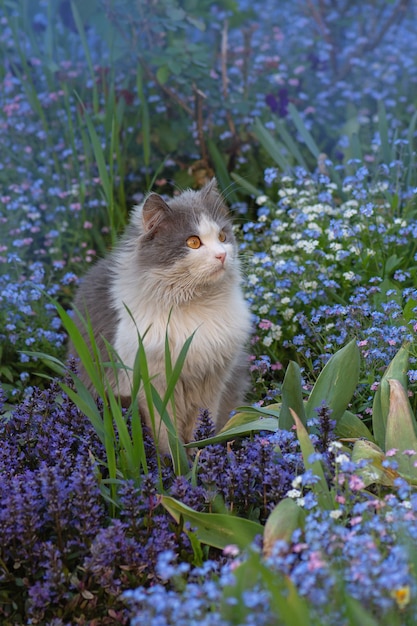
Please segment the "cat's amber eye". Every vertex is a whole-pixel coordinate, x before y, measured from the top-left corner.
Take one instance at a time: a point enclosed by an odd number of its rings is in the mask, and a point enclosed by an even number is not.
[[[226,239],[226,233],[222,230],[221,230],[218,236],[219,240],[219,241],[223,243]]]
[[[201,241],[199,237],[197,236],[192,236],[188,238],[186,242],[187,246],[192,249],[198,249],[201,245]]]

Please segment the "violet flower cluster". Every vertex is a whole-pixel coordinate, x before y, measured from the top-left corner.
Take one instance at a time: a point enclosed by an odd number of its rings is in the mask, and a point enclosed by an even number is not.
[[[229,446],[219,445],[208,446],[200,451],[196,468],[197,482],[175,475],[169,463],[163,463],[161,476],[151,442],[145,442],[149,455],[149,473],[141,476],[139,483],[121,479],[118,486],[117,517],[111,517],[106,501],[105,451],[89,421],[62,391],[57,381],[43,391],[35,389],[27,399],[0,419],[0,575],[5,600],[0,606],[0,617],[3,624],[18,624],[30,619],[34,623],[43,623],[52,616],[62,618],[70,610],[76,615],[96,616],[112,607],[122,621],[127,619],[127,609],[119,598],[124,590],[140,585],[154,583],[159,555],[169,549],[187,563],[193,559],[193,550],[188,537],[160,505],[158,495],[161,491],[160,476],[165,492],[197,511],[210,511],[219,496],[233,513],[264,521],[271,510],[287,493],[297,472],[303,471],[303,465],[299,446],[293,431],[257,435],[251,440],[245,438]],[[196,435],[204,438],[214,431],[208,411],[203,410]],[[220,552],[212,551],[213,558],[221,558]],[[320,446],[321,436],[319,427],[316,443]]]

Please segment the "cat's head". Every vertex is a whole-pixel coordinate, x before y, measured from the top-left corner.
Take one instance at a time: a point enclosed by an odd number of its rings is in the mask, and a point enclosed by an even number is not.
[[[238,267],[236,244],[229,212],[217,187],[214,179],[199,191],[188,190],[167,202],[158,194],[152,193],[147,197],[142,207],[135,211],[133,219],[140,232],[138,244],[138,251],[140,266],[149,270],[152,276],[165,286],[175,301],[187,301],[212,289],[237,275]]]

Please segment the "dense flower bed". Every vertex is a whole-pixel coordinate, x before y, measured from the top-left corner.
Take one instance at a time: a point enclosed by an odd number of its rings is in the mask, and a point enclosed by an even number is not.
[[[66,336],[53,299],[68,309],[80,275],[110,246],[126,222],[129,209],[151,187],[164,194],[216,173],[234,212],[242,259],[244,289],[255,319],[251,347],[252,401],[258,406],[282,401],[284,372],[290,359],[300,365],[302,393],[307,395],[329,357],[352,338],[362,354],[360,383],[349,409],[368,419],[383,372],[404,341],[409,343],[410,359],[406,369],[394,368],[415,405],[416,361],[416,185],[415,164],[416,6],[407,0],[349,3],[239,2],[136,3],[127,14],[124,1],[80,3],[38,0],[30,5],[14,0],[0,6],[0,272],[0,621],[6,625],[27,624],[206,624],[413,624],[416,607],[415,482],[382,441],[365,441],[375,456],[364,484],[364,460],[351,461],[353,436],[338,444],[330,411],[324,404],[308,426],[311,456],[301,433],[293,430],[258,431],[201,447],[183,475],[157,454],[146,436],[147,471],[128,479],[120,466],[111,479],[107,451],[93,425],[57,380],[47,383],[44,353],[65,359]],[[187,522],[185,507],[177,520],[162,503],[167,496],[198,514],[225,513],[269,529],[250,546],[223,546],[222,531],[198,517]],[[398,417],[400,454],[412,460],[416,452],[403,447],[414,435],[414,418],[400,395],[402,425]],[[203,410],[195,439],[212,437],[211,417]],[[290,513],[283,525],[273,521],[282,502]],[[324,506],[316,488],[328,487],[332,506]],[[71,375],[63,381],[73,390]]]

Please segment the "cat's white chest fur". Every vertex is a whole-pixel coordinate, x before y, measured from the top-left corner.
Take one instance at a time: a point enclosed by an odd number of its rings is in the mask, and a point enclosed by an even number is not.
[[[250,328],[250,314],[238,288],[234,288],[224,297],[219,297],[207,302],[192,302],[184,306],[174,306],[169,310],[156,304],[134,299],[130,304],[125,303],[130,311],[118,309],[121,317],[116,333],[115,348],[122,361],[129,367],[133,367],[138,345],[138,332],[143,341],[144,347],[149,361],[162,367],[164,363],[165,353],[165,338],[168,333],[171,357],[174,362],[187,339],[193,335],[183,372],[192,376],[194,372],[209,370],[229,364],[236,352],[240,349],[247,339]],[[165,373],[155,371],[154,365],[152,374]]]

